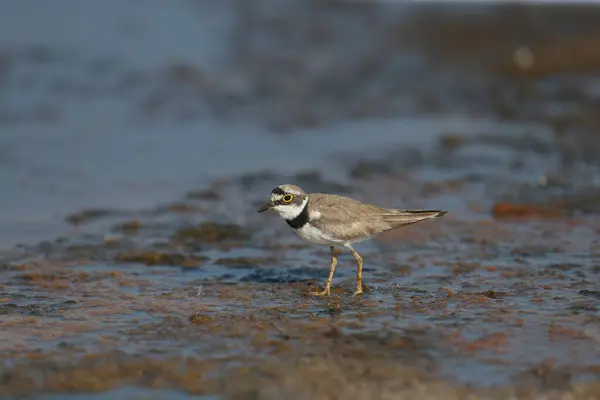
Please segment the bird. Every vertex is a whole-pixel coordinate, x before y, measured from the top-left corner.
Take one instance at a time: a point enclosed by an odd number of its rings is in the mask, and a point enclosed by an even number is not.
[[[407,210],[387,208],[365,203],[348,197],[335,194],[321,193],[307,193],[297,185],[289,184],[281,184],[272,190],[268,202],[259,208],[256,212],[260,213],[270,210],[276,211],[298,236],[305,241],[315,245],[326,245],[330,247],[331,255],[331,263],[329,275],[324,290],[310,293],[319,296],[330,296],[332,279],[337,265],[337,257],[335,251],[335,246],[343,246],[355,257],[357,264],[357,284],[354,296],[363,294],[362,275],[363,259],[354,248],[353,244],[368,240],[384,232],[392,230],[428,219],[440,217],[448,213],[442,210]]]

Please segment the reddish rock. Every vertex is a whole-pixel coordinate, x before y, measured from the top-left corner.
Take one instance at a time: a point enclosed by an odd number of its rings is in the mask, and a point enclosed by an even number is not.
[[[565,210],[559,205],[526,204],[525,204],[497,203],[492,207],[492,215],[496,218],[557,218],[566,216]]]

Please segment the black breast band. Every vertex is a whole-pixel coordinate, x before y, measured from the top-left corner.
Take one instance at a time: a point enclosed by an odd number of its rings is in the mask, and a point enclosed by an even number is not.
[[[290,220],[285,220],[289,226],[293,228],[294,229],[299,229],[303,227],[308,221],[309,220],[308,211],[308,201],[299,215],[294,218]]]

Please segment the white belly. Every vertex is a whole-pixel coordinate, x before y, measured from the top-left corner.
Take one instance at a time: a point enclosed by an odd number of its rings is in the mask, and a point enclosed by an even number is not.
[[[341,245],[349,241],[344,240],[336,239],[320,231],[320,230],[309,224],[305,224],[301,229],[292,229],[298,236],[310,243],[315,244],[325,244],[330,246],[337,245]],[[366,240],[368,238],[365,238],[358,241]]]
[[[339,245],[345,243],[345,241],[333,238],[314,227],[309,224],[306,224],[301,228],[293,231],[301,238],[306,241],[313,244],[328,245]]]

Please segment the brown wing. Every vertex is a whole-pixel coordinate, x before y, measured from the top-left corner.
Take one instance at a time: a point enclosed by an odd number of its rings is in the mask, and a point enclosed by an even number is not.
[[[380,233],[431,218],[445,215],[445,211],[431,210],[398,210],[384,208],[360,202],[343,196],[318,194],[310,194],[309,205],[311,215],[316,211],[320,213],[321,217],[310,222],[321,230],[343,240],[351,240],[366,236],[373,236]]]

